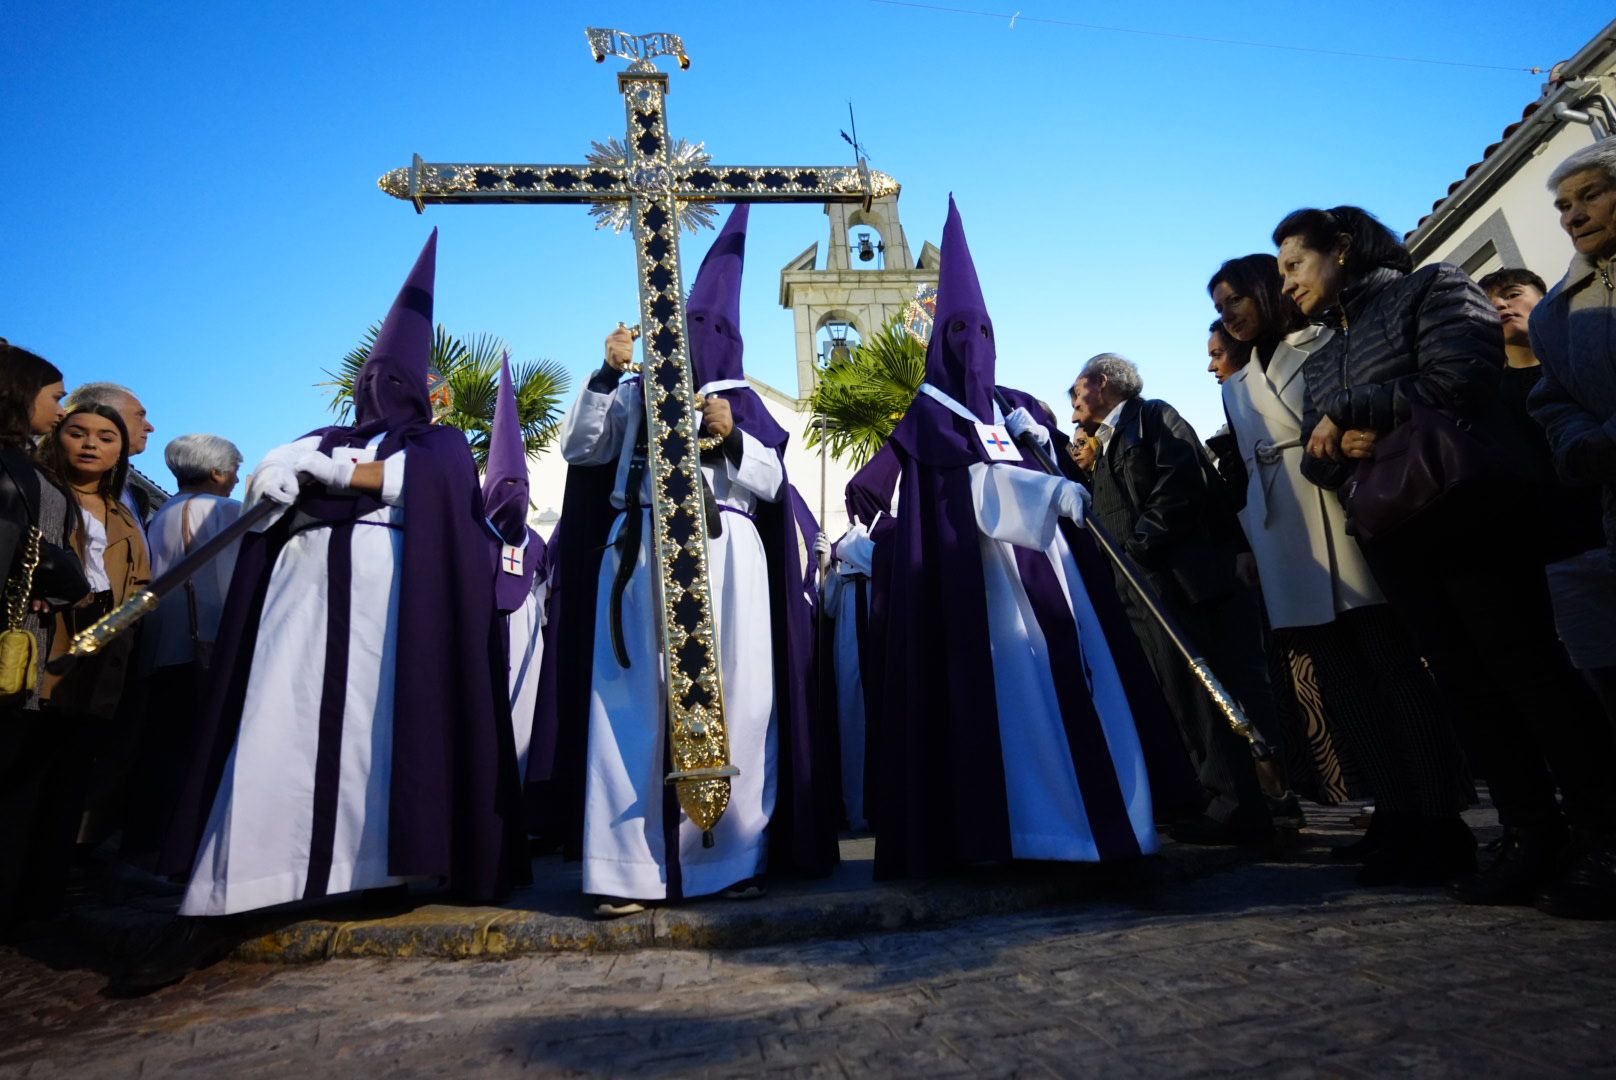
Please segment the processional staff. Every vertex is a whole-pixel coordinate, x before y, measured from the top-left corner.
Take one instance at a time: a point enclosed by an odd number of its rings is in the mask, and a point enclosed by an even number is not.
[[[589,204],[598,227],[629,228],[634,239],[641,316],[652,519],[652,538],[673,772],[668,775],[686,815],[703,830],[705,844],[728,804],[731,766],[711,597],[699,455],[700,421],[689,355],[679,243],[680,225],[693,231],[717,218],[712,203],[761,202],[804,203],[863,202],[898,193],[897,182],[860,161],[856,167],[714,165],[702,147],[669,137],[665,106],[669,79],[652,61],[659,56],[674,56],[683,70],[691,64],[681,39],[673,34],[630,35],[616,30],[590,28],[585,32],[596,62],[615,56],[632,61],[617,77],[628,120],[625,139],[596,143],[585,165],[426,163],[416,154],[412,166],[386,174],[378,183],[386,193],[413,203],[419,213],[428,203]]]

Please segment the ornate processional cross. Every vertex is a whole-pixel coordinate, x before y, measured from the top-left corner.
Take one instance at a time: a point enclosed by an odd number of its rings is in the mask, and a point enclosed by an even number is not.
[[[716,166],[699,146],[669,140],[665,108],[669,77],[653,64],[655,56],[676,56],[682,70],[690,65],[681,39],[673,34],[632,35],[591,27],[586,34],[597,63],[612,55],[633,61],[617,78],[628,116],[625,142],[597,143],[583,165],[425,163],[417,154],[411,167],[390,172],[378,182],[386,193],[413,202],[419,213],[427,203],[489,203],[590,204],[599,226],[630,227],[635,243],[641,313],[654,558],[673,770],[668,776],[688,817],[704,831],[706,843],[728,804],[731,766],[710,594],[698,441],[701,435],[689,355],[679,244],[680,224],[693,230],[717,216],[709,204],[745,202],[864,202],[898,192],[897,182],[860,162],[857,167]]]

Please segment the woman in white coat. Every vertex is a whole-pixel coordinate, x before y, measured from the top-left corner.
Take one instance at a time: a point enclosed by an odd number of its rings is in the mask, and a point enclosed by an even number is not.
[[[1224,406],[1247,474],[1245,507],[1239,516],[1252,549],[1275,645],[1291,654],[1293,669],[1313,669],[1321,710],[1331,734],[1376,798],[1375,820],[1366,839],[1339,852],[1343,858],[1365,858],[1419,821],[1455,815],[1465,799],[1460,750],[1446,720],[1437,690],[1381,593],[1347,526],[1338,496],[1309,483],[1301,474],[1305,381],[1300,374],[1310,355],[1328,340],[1332,331],[1307,322],[1285,296],[1274,256],[1255,254],[1224,262],[1207,286],[1228,335],[1251,346],[1250,361],[1221,384]],[[1377,863],[1372,858],[1361,877],[1373,878]]]

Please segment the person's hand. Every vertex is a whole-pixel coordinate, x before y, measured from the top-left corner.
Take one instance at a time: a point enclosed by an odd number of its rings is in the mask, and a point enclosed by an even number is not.
[[[706,397],[702,405],[702,415],[703,429],[707,434],[721,438],[726,438],[735,429],[732,411],[728,402],[718,397]]]
[[[633,357],[633,337],[627,327],[620,326],[605,338],[605,365],[619,372],[626,372],[632,363]]]
[[[1235,575],[1240,582],[1249,587],[1256,588],[1259,584],[1259,578],[1256,558],[1252,552],[1238,552],[1235,559]]]
[[[820,532],[815,538],[813,545],[813,552],[817,560],[823,560],[829,557],[831,553],[832,545],[826,533]]]
[[[1378,437],[1378,433],[1368,429],[1350,429],[1342,434],[1340,441],[1341,452],[1348,458],[1362,460],[1372,458],[1374,453],[1374,445]]]
[[[1306,453],[1315,458],[1341,460],[1340,448],[1341,430],[1329,416],[1323,416],[1315,428],[1306,443]]]
[[[300,491],[297,469],[293,465],[279,463],[266,458],[248,479],[249,503],[260,497],[285,506],[291,506],[296,500]]]
[[[1097,457],[1097,445],[1095,439],[1079,429],[1068,446],[1068,453],[1079,467],[1086,471],[1092,471]]]
[[[1019,439],[1024,435],[1031,435],[1037,443],[1047,448],[1052,441],[1047,429],[1035,420],[1031,413],[1024,407],[1018,407],[1005,417],[1005,426],[1013,438]]]
[[[868,573],[872,565],[874,545],[867,527],[860,523],[854,523],[836,544],[838,560],[844,565],[862,573]]]
[[[300,457],[296,463],[296,472],[306,475],[330,489],[342,489],[350,486],[357,466],[353,461],[339,461],[327,455],[311,450]]]
[[[1078,526],[1083,528],[1091,497],[1089,491],[1079,483],[1069,480],[1063,480],[1058,487],[1055,500],[1056,509],[1060,516],[1068,519]]]

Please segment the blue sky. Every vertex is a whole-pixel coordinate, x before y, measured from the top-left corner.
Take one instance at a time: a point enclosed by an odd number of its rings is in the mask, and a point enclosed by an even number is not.
[[[1218,397],[1205,367],[1206,279],[1224,257],[1262,250],[1277,219],[1297,205],[1357,202],[1406,231],[1539,91],[1542,75],[1283,51],[1028,23],[1029,17],[1522,68],[1568,58],[1610,18],[1608,3],[1403,2],[1336,5],[1094,2],[1023,7],[1020,22],[846,0],[814,3],[282,3],[7,0],[0,10],[0,134],[10,178],[0,210],[0,334],[52,358],[73,382],[112,378],[137,388],[158,428],[141,467],[165,481],[160,446],[189,430],[226,434],[251,460],[327,419],[317,382],[386,308],[432,224],[441,227],[436,314],[455,332],[503,335],[519,358],[554,357],[579,375],[598,364],[603,333],[637,311],[629,240],[596,230],[583,207],[431,207],[423,217],[377,190],[376,177],[420,153],[428,160],[573,162],[624,125],[611,62],[591,62],[584,26],[682,33],[694,65],[671,74],[670,127],[727,163],[843,164],[847,99],[875,164],[904,183],[901,209],[912,248],[939,236],[950,190],[958,200],[999,338],[1000,379],[1058,402],[1082,358],[1109,349],[1140,361],[1148,393],[1177,403],[1204,433],[1218,421]],[[751,374],[795,390],[791,315],[778,306],[779,268],[827,232],[819,207],[754,209],[742,316]],[[706,231],[685,248],[692,267],[714,234]]]

